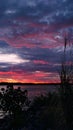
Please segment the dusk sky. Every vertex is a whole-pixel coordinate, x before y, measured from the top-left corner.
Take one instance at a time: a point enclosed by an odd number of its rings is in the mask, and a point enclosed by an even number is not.
[[[71,42],[73,41],[73,0],[0,0],[0,82],[18,82],[31,83],[29,82],[36,83],[50,83],[59,82],[59,74],[58,74],[60,70],[62,59],[64,40],[65,35],[69,35],[68,36]],[[67,52],[69,50],[69,46],[68,48]]]

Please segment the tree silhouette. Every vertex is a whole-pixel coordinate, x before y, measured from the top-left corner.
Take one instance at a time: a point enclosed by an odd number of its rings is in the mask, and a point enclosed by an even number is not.
[[[28,95],[28,91],[26,90],[22,91],[20,87],[19,87],[16,89],[15,90],[12,84],[8,84],[6,89],[2,88],[1,90],[0,97],[0,109],[1,109],[6,113],[8,113],[8,117],[9,116],[11,121],[11,125],[12,127],[16,127],[16,130],[18,126],[19,127],[23,125],[21,124],[25,124],[26,112],[29,105]]]
[[[28,106],[28,94],[27,90],[24,91],[23,92],[19,86],[17,89],[14,89],[12,84],[11,84],[7,86],[6,90],[3,88],[1,89],[2,93],[1,92],[2,96],[1,105],[3,110],[7,112],[9,112],[10,115],[13,114],[15,115],[22,112],[23,106],[24,108],[27,104]]]
[[[73,66],[71,61],[70,64],[67,64],[67,57],[66,53],[67,55],[67,50],[68,40],[69,39],[65,38],[64,47],[63,57],[63,61],[61,66],[60,81],[61,79],[60,93],[61,97],[62,105],[64,111],[65,119],[66,117],[67,126],[68,130],[72,130],[73,128],[73,91],[71,83],[73,83]],[[70,59],[71,57],[71,50],[70,52]]]

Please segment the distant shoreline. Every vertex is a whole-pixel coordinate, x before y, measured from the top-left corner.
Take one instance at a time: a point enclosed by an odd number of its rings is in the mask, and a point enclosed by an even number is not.
[[[11,85],[9,84],[18,85],[61,85],[61,83],[13,83],[1,82],[0,85]],[[71,85],[72,85],[72,84],[71,83]]]

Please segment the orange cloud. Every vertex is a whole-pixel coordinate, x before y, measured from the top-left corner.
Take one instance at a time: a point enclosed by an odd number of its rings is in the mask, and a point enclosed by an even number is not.
[[[0,78],[1,76],[0,81],[1,82],[15,82],[30,83],[55,83],[60,82],[60,81],[59,77],[57,73],[53,73],[40,71],[30,72],[25,72],[27,71],[23,72],[22,71],[20,72],[21,71],[17,72],[10,71],[8,72],[0,72]]]

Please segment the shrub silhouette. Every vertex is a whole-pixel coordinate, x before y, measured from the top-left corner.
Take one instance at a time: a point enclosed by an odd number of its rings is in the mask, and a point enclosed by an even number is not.
[[[2,90],[2,93],[0,94],[2,98],[1,103],[2,109],[6,112],[8,112],[11,116],[11,114],[16,115],[19,113],[21,113],[23,109],[23,106],[25,108],[28,104],[28,94],[27,90],[24,91],[23,92],[19,86],[17,89],[14,89],[12,84],[11,84],[7,86],[6,91],[3,87],[1,90]]]
[[[66,130],[66,124],[63,111],[60,100],[60,96],[55,93],[48,93],[48,94],[44,96],[42,95],[38,97],[35,97],[35,98],[30,108],[29,107],[30,113],[29,115],[31,115],[30,118],[31,119],[27,122],[31,122],[29,123],[34,127],[33,130],[35,130],[36,127],[36,130],[49,130],[47,129],[56,130],[60,130],[58,129],[62,130]]]
[[[64,113],[64,115],[66,119],[67,124],[67,128],[68,130],[72,130],[73,128],[73,87],[72,89],[73,86],[69,83],[73,83],[73,67],[72,63],[69,65],[66,64],[67,60],[66,62],[67,59],[66,54],[67,54],[66,50],[67,44],[67,38],[65,38],[64,50],[63,55],[63,61],[61,67],[60,79],[61,81],[60,92],[62,105]]]
[[[9,129],[17,130],[21,128],[25,129],[26,127],[29,130],[49,130],[47,129],[56,130],[67,130],[66,123],[67,122],[68,129],[71,130],[71,128],[68,121],[70,120],[72,123],[72,119],[71,121],[70,118],[71,114],[72,114],[72,108],[69,106],[73,106],[71,105],[73,104],[69,105],[70,100],[72,100],[69,95],[62,93],[62,91],[61,90],[61,95],[57,94],[56,92],[52,93],[48,93],[47,95],[41,95],[37,97],[36,96],[30,105],[30,103],[28,99],[28,91],[26,90],[22,91],[20,87],[19,87],[16,89],[14,89],[12,84],[9,84],[6,89],[2,88],[1,90],[0,97],[0,101],[1,109],[7,113],[7,111],[9,115],[6,122],[10,124],[8,128]],[[5,128],[3,125],[3,129],[5,130]],[[71,113],[67,113],[71,111]],[[67,83],[66,85],[68,85]],[[66,108],[67,107],[69,108]]]
[[[26,90],[22,91],[20,87],[19,87],[16,89],[14,89],[12,84],[11,84],[9,85],[8,85],[6,89],[2,88],[1,90],[0,97],[0,109],[1,109],[6,113],[8,113],[8,115],[10,118],[11,122],[11,126],[14,127],[18,127],[23,126],[21,125],[25,123],[25,121],[26,111],[29,105],[28,95],[28,91]]]

